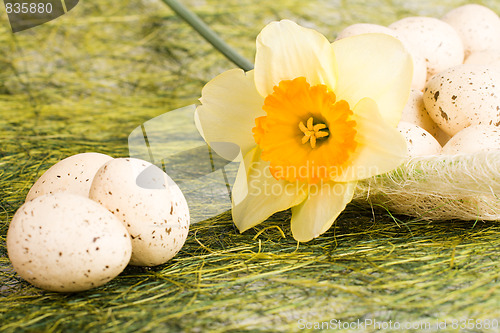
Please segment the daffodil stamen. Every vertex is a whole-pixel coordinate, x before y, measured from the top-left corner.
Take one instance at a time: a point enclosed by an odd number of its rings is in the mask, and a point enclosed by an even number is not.
[[[209,82],[202,90],[201,105],[196,108],[195,120],[201,136],[223,157],[232,160],[234,155],[210,143],[233,143],[239,147],[241,159],[231,192],[232,219],[240,232],[253,228],[277,212],[291,209],[291,233],[296,241],[305,242],[317,237],[327,231],[354,196],[358,181],[389,172],[406,160],[407,148],[404,138],[396,128],[408,98],[412,84],[413,64],[412,57],[400,41],[385,34],[366,34],[338,40],[332,43],[323,35],[287,20],[271,23],[262,30],[256,41],[255,69],[247,72],[234,69],[221,74]]]
[[[351,118],[352,112],[348,103],[344,100],[337,101],[335,95],[326,85],[320,84],[311,86],[304,77],[299,77],[292,80],[284,80],[274,87],[274,92],[265,98],[263,109],[267,115],[256,119],[256,125],[253,129],[254,139],[262,150],[261,159],[270,162],[270,172],[277,179],[284,179],[290,181],[304,181],[310,183],[315,183],[321,180],[327,181],[336,176],[338,171],[349,159],[357,144],[356,139],[356,122]]]
[[[317,139],[324,138],[329,136],[329,132],[322,132],[321,129],[327,129],[326,125],[322,123],[313,125],[314,121],[313,117],[310,117],[307,121],[307,128],[302,121],[299,124],[299,129],[304,133],[304,137],[301,139],[302,144],[307,144],[305,143],[310,142],[311,148],[315,149],[316,145]]]

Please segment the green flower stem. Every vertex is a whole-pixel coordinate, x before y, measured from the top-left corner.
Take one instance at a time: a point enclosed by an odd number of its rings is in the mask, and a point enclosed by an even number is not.
[[[246,71],[253,69],[253,64],[243,57],[227,44],[212,30],[195,14],[176,0],[161,0],[166,4],[178,15],[184,20],[221,53],[232,62],[242,69]]]

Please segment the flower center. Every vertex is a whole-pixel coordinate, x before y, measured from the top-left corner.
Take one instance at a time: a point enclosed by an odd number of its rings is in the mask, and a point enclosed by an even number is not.
[[[256,119],[256,125],[253,129],[254,139],[262,150],[261,157],[264,161],[269,161],[271,174],[277,179],[284,179],[288,181],[304,181],[310,183],[315,183],[321,180],[329,180],[339,173],[349,160],[356,147],[356,122],[351,119],[353,114],[345,100],[336,100],[335,94],[322,84],[310,86],[303,76],[292,80],[284,80],[274,87],[273,92],[265,98],[263,108],[267,115]]]
[[[314,125],[314,118],[310,117],[307,121],[307,126],[302,122],[299,123],[299,129],[304,133],[304,137],[302,139],[302,144],[307,144],[305,143],[310,142],[311,148],[316,148],[316,143],[318,139],[329,137],[329,133],[327,125],[321,123]],[[320,131],[324,129],[327,131]]]

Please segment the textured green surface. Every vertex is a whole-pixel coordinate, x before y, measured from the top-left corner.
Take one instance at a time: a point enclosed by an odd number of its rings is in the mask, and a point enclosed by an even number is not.
[[[5,248],[5,238],[10,220],[36,178],[58,160],[75,153],[97,151],[118,157],[127,155],[127,135],[142,123],[169,110],[196,102],[203,85],[215,75],[233,67],[159,1],[83,1],[67,15],[50,23],[13,36],[3,12],[0,30],[0,331],[68,331],[121,332],[150,331],[191,332],[298,331],[300,318],[310,322],[332,320],[353,321],[371,318],[380,321],[417,322],[471,318],[478,319],[500,319],[500,224],[450,221],[433,223],[392,216],[382,210],[374,213],[351,205],[331,230],[318,239],[298,246],[291,236],[288,212],[275,215],[267,222],[240,235],[232,224],[229,213],[193,226],[184,249],[167,264],[149,269],[127,268],[117,279],[98,289],[72,295],[64,295],[41,291],[24,282],[12,271]],[[289,18],[309,27],[314,27],[331,39],[345,26],[359,22],[387,24],[405,16],[418,15],[438,16],[467,1],[337,1],[257,0],[203,1],[183,1],[196,11],[214,30],[249,59],[253,58],[255,37],[263,26],[271,20]],[[492,0],[481,2],[500,13],[500,2]]]

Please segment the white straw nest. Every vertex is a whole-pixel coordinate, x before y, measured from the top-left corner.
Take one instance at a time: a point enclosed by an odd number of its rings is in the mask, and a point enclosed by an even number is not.
[[[500,151],[490,151],[471,154],[451,155],[441,155],[412,158],[392,172],[365,180],[358,183],[358,187],[354,200],[359,203],[383,206],[393,213],[408,215],[430,220],[447,220],[451,219],[500,221]]]

